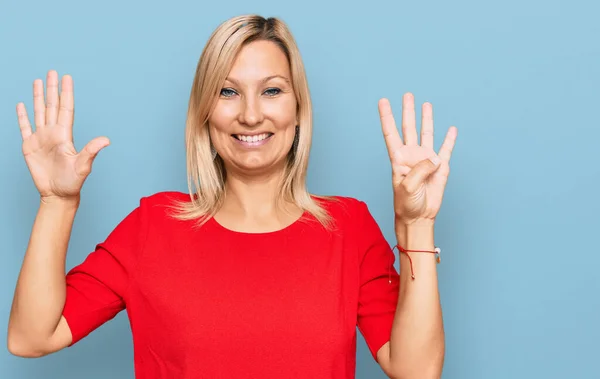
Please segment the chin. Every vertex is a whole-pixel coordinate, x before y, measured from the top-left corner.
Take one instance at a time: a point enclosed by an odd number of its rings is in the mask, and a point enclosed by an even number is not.
[[[263,173],[271,171],[276,172],[274,171],[282,170],[285,166],[285,158],[276,160],[272,159],[267,159],[266,157],[250,154],[243,159],[236,160],[232,162],[234,167],[238,170],[244,173]]]

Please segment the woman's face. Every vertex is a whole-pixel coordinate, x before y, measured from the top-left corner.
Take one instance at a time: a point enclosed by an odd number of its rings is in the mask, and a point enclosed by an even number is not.
[[[236,58],[221,91],[215,108],[209,120],[209,129],[212,142],[219,156],[224,160],[227,171],[240,171],[245,174],[254,173],[265,173],[282,168],[293,143],[297,121],[297,101],[292,87],[289,63],[284,53],[275,43],[268,41],[255,41],[243,47]]]

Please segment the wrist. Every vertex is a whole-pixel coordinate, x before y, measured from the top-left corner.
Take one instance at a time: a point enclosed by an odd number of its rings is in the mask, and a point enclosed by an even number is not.
[[[40,206],[46,208],[58,208],[66,210],[75,210],[79,207],[80,201],[80,196],[79,195],[75,196],[68,197],[50,196],[40,196]]]
[[[405,219],[401,218],[403,217],[396,216],[395,219],[395,224],[398,228],[398,226],[403,227],[433,227],[435,223],[435,219],[427,218]]]
[[[399,245],[406,249],[432,250],[434,247],[434,220],[426,219],[428,220],[419,220],[409,223],[396,222],[395,228],[397,240]]]

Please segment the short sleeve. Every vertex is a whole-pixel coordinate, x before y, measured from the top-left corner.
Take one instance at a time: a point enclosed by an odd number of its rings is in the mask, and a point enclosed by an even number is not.
[[[398,301],[399,289],[399,275],[394,266],[395,257],[391,248],[364,202],[359,202],[358,221],[359,230],[357,231],[358,239],[360,265],[359,269],[360,287],[359,292],[357,325],[373,357],[377,362],[377,352],[384,344],[390,340],[393,322]]]
[[[71,331],[73,338],[71,345],[75,344],[94,330],[113,318],[126,307],[126,296],[137,261],[143,249],[146,236],[147,224],[145,206],[145,199],[141,199],[139,206],[126,216],[108,236],[104,242],[98,244],[82,263],[71,269],[66,276],[66,298],[63,313]]]

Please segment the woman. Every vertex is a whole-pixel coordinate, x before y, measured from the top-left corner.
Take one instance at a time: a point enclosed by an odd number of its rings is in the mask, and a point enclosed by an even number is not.
[[[311,105],[303,64],[293,38],[283,21],[251,15],[233,18],[220,25],[210,38],[200,58],[191,93],[186,130],[187,166],[191,193],[165,192],[146,197],[84,261],[65,275],[65,256],[82,186],[99,151],[110,143],[106,137],[94,139],[77,153],[72,145],[73,81],[64,75],[59,98],[57,72],[48,73],[46,100],[41,79],[34,82],[35,133],[22,103],[17,106],[25,159],[42,198],[18,281],[9,322],[9,350],[17,356],[40,357],[72,345],[126,308],[132,326],[136,378],[354,378],[357,325],[375,359],[390,378],[433,378],[441,375],[444,352],[444,338],[434,253],[433,223],[442,200],[457,129],[451,127],[438,155],[433,150],[432,105],[424,104],[420,146],[417,141],[413,96],[407,93],[403,100],[402,124],[403,140],[399,136],[388,100],[379,101],[382,128],[392,164],[394,196],[395,228],[402,259],[400,274],[393,268],[394,254],[364,203],[351,198],[315,196],[306,192],[305,179],[312,132]]]

